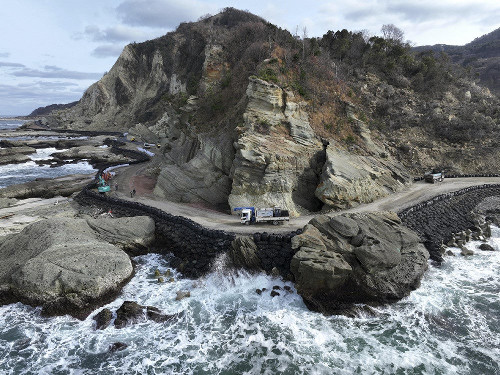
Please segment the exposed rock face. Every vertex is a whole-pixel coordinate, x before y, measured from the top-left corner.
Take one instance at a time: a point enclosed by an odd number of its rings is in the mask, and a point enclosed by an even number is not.
[[[205,134],[199,136],[177,130],[171,133],[172,139],[164,141],[170,150],[167,156],[169,160],[164,163],[160,172],[154,192],[156,195],[180,202],[203,202],[215,205],[227,205],[227,200],[231,187],[231,181],[229,175],[234,153],[230,138],[217,136],[211,138]]]
[[[427,267],[428,253],[416,234],[403,226],[395,213],[345,214],[331,218],[323,215],[312,220],[304,229],[303,233],[292,238],[292,246],[296,251],[291,263],[291,270],[295,278],[297,290],[310,308],[327,313],[334,313],[354,303],[369,302],[385,302],[397,300],[407,295],[419,285],[422,276]]]
[[[131,301],[125,301],[122,305],[116,312],[117,316],[114,323],[115,328],[120,329],[132,324],[147,320],[151,320],[159,323],[169,321],[180,317],[183,313],[171,314],[173,315],[162,314],[158,308],[151,306],[143,306]]]
[[[234,266],[243,268],[251,270],[262,270],[261,262],[257,254],[258,249],[255,243],[251,237],[244,236],[240,236],[233,241],[231,245],[232,248],[229,253],[229,256]]]
[[[94,231],[98,238],[124,249],[146,248],[154,239],[155,233],[155,224],[153,219],[147,216],[136,216],[132,217],[112,218],[108,217],[93,219],[87,219],[87,223]]]
[[[279,206],[288,209],[293,216],[308,210],[314,211],[320,208],[320,204],[312,193],[317,184],[322,165],[323,145],[316,137],[309,124],[307,112],[303,109],[304,103],[297,102],[291,92],[286,92],[278,86],[256,78],[251,78],[247,91],[248,103],[244,116],[245,123],[235,144],[237,150],[232,169],[233,180],[229,203],[230,207],[245,206],[268,207]]]
[[[0,280],[1,302],[7,303],[19,300],[26,303],[42,306],[45,313],[51,315],[67,313],[80,318],[85,317],[95,305],[108,299],[118,292],[123,284],[132,276],[133,269],[129,258],[124,251],[113,245],[97,238],[96,234],[84,219],[61,219],[57,218],[36,222],[25,228],[21,233],[6,237],[0,245],[0,252],[2,260],[0,264]],[[150,238],[150,234],[147,230],[142,231],[145,238],[137,239],[137,234],[131,234],[128,220],[118,220],[113,226],[102,223],[108,228],[113,228],[111,233],[100,235],[121,244],[146,243]],[[146,223],[145,227],[151,226]]]
[[[316,196],[323,202],[329,206],[339,209],[349,208],[364,203],[369,203],[376,199],[405,188],[411,181],[411,177],[403,166],[391,161],[370,156],[360,156],[347,153],[330,144],[327,148],[325,164],[321,176],[321,181],[315,192]]]

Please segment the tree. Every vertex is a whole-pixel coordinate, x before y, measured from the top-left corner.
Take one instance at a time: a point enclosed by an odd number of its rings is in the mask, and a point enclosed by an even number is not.
[[[395,42],[395,43],[399,44],[403,44],[404,38],[404,32],[393,24],[386,24],[384,25],[383,25],[381,30],[383,35],[383,38],[389,41]]]

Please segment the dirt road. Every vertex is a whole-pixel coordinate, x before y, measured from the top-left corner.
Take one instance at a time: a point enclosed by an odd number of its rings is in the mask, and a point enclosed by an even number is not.
[[[171,214],[186,217],[208,228],[218,229],[241,234],[267,231],[276,233],[292,231],[301,228],[312,219],[315,215],[307,215],[296,218],[292,218],[290,222],[277,226],[269,224],[260,224],[248,226],[241,225],[237,216],[201,207],[201,205],[177,203],[158,198],[153,195],[154,182],[152,183],[151,177],[143,176],[147,164],[140,164],[116,169],[117,175],[113,184],[118,183],[120,191],[111,193],[122,199],[140,202],[160,209]],[[500,177],[494,178],[468,178],[446,179],[443,183],[431,184],[423,182],[416,182],[404,191],[394,194],[371,203],[362,205],[345,211],[330,212],[327,214],[336,214],[344,212],[361,212],[386,210],[391,211],[397,211],[429,199],[437,195],[462,189],[469,186],[500,183]],[[134,187],[136,191],[134,198],[130,198],[130,192]]]

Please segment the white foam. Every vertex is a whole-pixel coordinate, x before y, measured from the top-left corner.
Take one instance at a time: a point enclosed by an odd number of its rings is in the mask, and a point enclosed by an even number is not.
[[[431,267],[422,282],[422,287],[400,302],[375,309],[376,316],[363,315],[354,319],[341,316],[328,317],[308,311],[291,284],[262,274],[229,271],[223,267],[224,259],[219,259],[212,273],[199,280],[179,279],[179,273],[173,270],[174,283],[158,283],[154,275],[156,268],[163,274],[169,268],[168,257],[152,254],[135,258],[138,263],[136,274],[117,299],[106,306],[114,310],[126,300],[132,300],[144,305],[156,306],[168,314],[184,311],[184,315],[172,323],[143,322],[120,330],[111,327],[101,331],[94,331],[91,316],[82,322],[66,317],[42,319],[34,309],[20,304],[0,307],[0,343],[7,343],[4,356],[0,357],[0,372],[20,369],[25,372],[122,373],[156,373],[183,374],[212,373],[271,374],[279,373],[340,374],[438,373],[443,374],[496,373],[500,357],[499,318],[500,299],[499,252],[478,252],[472,257],[449,257],[441,268]],[[122,353],[104,355],[111,343],[123,341],[130,346]],[[174,301],[178,290],[189,290],[192,297]],[[280,296],[272,298],[269,294],[275,284],[281,287]],[[30,342],[24,350],[13,348],[27,338]],[[500,245],[499,238],[488,241],[494,246]],[[258,288],[268,289],[260,296],[254,291]],[[287,284],[294,292],[289,294],[282,289]],[[500,231],[494,229],[494,235],[499,236]],[[474,249],[478,243],[469,243]]]

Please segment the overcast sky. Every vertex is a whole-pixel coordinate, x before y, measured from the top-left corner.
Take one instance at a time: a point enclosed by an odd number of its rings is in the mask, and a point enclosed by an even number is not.
[[[298,25],[300,31],[306,25],[309,36],[321,36],[329,30],[334,31],[345,28],[353,31],[366,29],[373,34],[380,34],[381,25],[391,23],[404,30],[407,39],[418,45],[443,43],[461,45],[500,27],[500,0],[431,0],[409,1],[387,0],[321,0],[317,1],[281,0],[270,1],[260,0],[244,1],[204,0],[89,0],[79,1],[57,0],[1,0],[0,13],[0,115],[20,115],[27,114],[37,107],[58,103],[65,103],[78,100],[88,86],[102,77],[103,73],[111,68],[125,45],[134,41],[138,42],[160,36],[174,29],[180,22],[196,20],[207,13],[214,14],[228,6],[250,11],[293,33]]]

